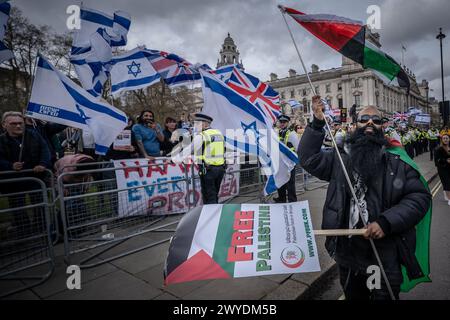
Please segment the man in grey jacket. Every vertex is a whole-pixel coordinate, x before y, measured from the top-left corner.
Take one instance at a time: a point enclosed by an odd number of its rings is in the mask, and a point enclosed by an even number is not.
[[[343,229],[364,228],[363,218],[368,227],[363,237],[328,237],[325,245],[329,253],[336,261],[339,267],[340,281],[347,299],[390,299],[386,285],[381,278],[381,289],[368,290],[366,283],[368,276],[367,267],[378,264],[367,238],[373,238],[394,294],[398,298],[402,278],[401,265],[407,267],[409,278],[423,276],[414,254],[415,250],[415,227],[425,215],[430,205],[431,195],[420,179],[419,173],[398,156],[388,151],[389,146],[382,129],[381,115],[376,107],[370,106],[362,109],[357,115],[357,125],[354,131],[346,137],[344,146],[340,151],[362,210],[361,216],[353,199],[335,150],[321,150],[325,132],[324,108],[319,96],[314,96],[313,103],[314,119],[305,131],[298,149],[302,152],[300,159],[302,167],[314,176],[330,182],[323,210],[322,229]]]

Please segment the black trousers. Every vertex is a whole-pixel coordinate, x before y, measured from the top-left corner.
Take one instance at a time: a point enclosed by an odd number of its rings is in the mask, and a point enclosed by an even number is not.
[[[361,271],[355,271],[343,266],[339,266],[339,271],[340,283],[343,289],[345,296],[345,300],[391,300],[389,292],[382,277],[380,283],[380,289],[369,290],[367,286],[367,280],[370,275],[367,274]],[[399,299],[400,285],[394,283],[390,283],[392,290],[394,295],[397,300]],[[389,280],[390,277],[389,274],[387,274]]]
[[[437,146],[438,144],[438,140],[429,140],[430,161],[432,161],[434,157],[434,150]]]
[[[413,159],[414,157],[414,149],[412,143],[409,143],[405,145],[405,149],[410,158]]]
[[[200,174],[201,187],[203,200],[203,204],[218,204],[218,196],[220,188],[221,183],[225,173],[225,169],[224,166],[208,166],[205,170],[204,174]]]
[[[291,172],[290,178],[289,181],[278,189],[278,198],[277,202],[282,203],[286,203],[286,197],[289,203],[290,202],[296,202],[297,200],[296,192],[295,179],[295,167]]]

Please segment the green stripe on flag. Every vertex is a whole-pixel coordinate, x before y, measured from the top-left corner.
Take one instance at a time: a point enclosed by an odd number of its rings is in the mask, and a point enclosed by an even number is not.
[[[431,282],[429,275],[430,271],[429,258],[430,233],[432,209],[432,201],[431,199],[429,208],[425,216],[416,226],[416,249],[415,254],[424,275],[423,277],[417,279],[411,280],[408,278],[406,270],[404,266],[402,266],[403,282],[401,285],[401,292],[407,292],[414,288],[418,284],[422,282]],[[407,154],[403,148],[397,147],[387,149],[387,151],[400,157],[400,159],[412,167],[419,173],[421,181],[429,191],[428,183],[422,175],[417,165]]]
[[[225,204],[222,206],[222,210],[215,241],[213,256],[213,260],[216,262],[232,277],[234,276],[234,270],[235,262],[227,262],[228,250],[231,245],[232,235],[234,231],[233,227],[235,216],[235,212],[241,210],[241,204]]]
[[[401,69],[400,65],[399,65],[390,59],[381,51],[375,48],[368,46],[366,41],[366,45],[364,48],[364,67],[373,69],[381,73],[385,76],[390,80],[393,80],[398,74]]]

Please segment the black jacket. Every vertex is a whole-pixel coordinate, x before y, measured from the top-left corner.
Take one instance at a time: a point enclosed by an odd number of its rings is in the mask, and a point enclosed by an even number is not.
[[[49,149],[46,142],[36,131],[27,129],[25,137],[22,158],[22,162],[24,162],[23,169],[33,169],[36,165],[41,165],[51,170],[51,157]],[[13,163],[19,161],[20,145],[23,139],[19,138],[12,138],[6,133],[0,135],[0,171],[13,171]],[[37,188],[33,183],[9,183],[0,185],[0,192],[14,192],[30,190]],[[46,177],[46,173],[22,173],[19,171],[13,174],[1,175],[0,178],[10,179],[27,176],[43,179]]]
[[[52,168],[50,151],[47,144],[40,134],[33,130],[26,129],[22,158],[22,162],[24,162],[23,169],[31,169],[38,165],[41,165],[50,169]],[[19,161],[21,138],[16,139],[11,137],[6,133],[0,135],[0,171],[6,171],[13,170],[12,163]]]
[[[34,131],[39,134],[40,134],[43,139],[46,143],[50,153],[52,166],[56,162],[57,158],[55,147],[52,140],[54,136],[63,131],[67,126],[59,124],[47,122],[48,123],[42,124],[39,120],[34,127],[32,124],[25,127],[29,130]]]
[[[435,166],[441,169],[450,169],[450,164],[446,161],[450,158],[450,154],[448,154],[444,148],[440,146],[441,147],[436,148],[434,152],[435,152]]]
[[[369,188],[366,194],[366,199],[369,212],[369,222],[378,222],[386,235],[383,239],[374,240],[387,273],[399,275],[401,282],[400,265],[401,259],[414,257],[415,247],[415,227],[425,215],[431,202],[431,195],[421,182],[418,172],[401,160],[398,156],[384,151],[383,159],[384,163],[384,172],[380,172],[379,177]],[[325,133],[323,129],[325,122],[315,119],[304,131],[298,150],[301,166],[308,172],[322,180],[329,181],[329,185],[323,210],[322,229],[348,229],[351,194],[338,158],[334,149],[328,150],[321,149]],[[325,245],[330,255],[336,259],[338,263],[365,271],[368,265],[376,264],[369,242],[361,237],[328,237]],[[348,172],[352,172],[349,166],[349,155],[342,150],[340,152]],[[420,274],[420,269],[412,271]],[[405,249],[409,256],[405,258]]]

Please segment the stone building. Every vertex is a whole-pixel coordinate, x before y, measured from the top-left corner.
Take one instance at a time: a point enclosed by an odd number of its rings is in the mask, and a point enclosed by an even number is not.
[[[228,35],[225,39],[221,49],[220,52],[220,57],[217,62],[216,68],[217,68],[228,65],[236,64],[240,66],[243,70],[243,67],[242,60],[239,60],[239,54],[240,56],[239,50],[238,50],[236,45],[230,35],[230,33],[228,33]]]

